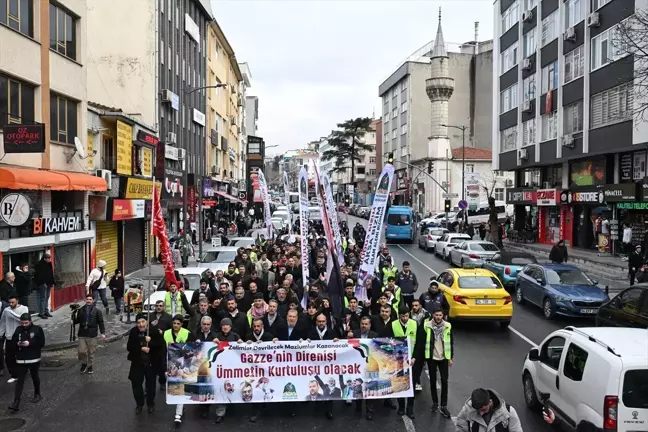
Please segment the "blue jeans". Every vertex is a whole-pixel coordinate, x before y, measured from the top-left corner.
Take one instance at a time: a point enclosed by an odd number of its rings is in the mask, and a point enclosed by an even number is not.
[[[38,312],[39,316],[44,314],[49,313],[48,307],[50,295],[50,287],[45,284],[37,285],[37,294]]]
[[[100,295],[102,303],[104,307],[104,308],[108,308],[109,305],[106,294],[106,290],[105,288],[103,289],[97,289],[93,291],[93,295],[94,301],[93,305],[96,306],[99,297]]]
[[[123,297],[113,297],[117,313],[119,314],[123,313],[124,309],[124,301]]]

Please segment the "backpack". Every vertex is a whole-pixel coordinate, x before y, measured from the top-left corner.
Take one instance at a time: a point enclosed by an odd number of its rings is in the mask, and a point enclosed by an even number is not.
[[[498,423],[495,428],[495,432],[508,432],[509,430],[508,423],[507,421],[506,426],[502,425],[502,423]],[[473,432],[479,432],[479,431],[481,425],[479,423],[475,422],[471,422],[470,427],[470,431]],[[505,405],[506,410],[510,413],[510,406],[507,402]]]

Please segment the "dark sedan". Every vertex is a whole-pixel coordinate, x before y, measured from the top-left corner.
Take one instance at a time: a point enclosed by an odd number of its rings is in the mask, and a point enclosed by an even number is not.
[[[596,317],[596,325],[600,326],[648,328],[648,283],[646,284],[638,284],[623,291],[600,308]]]

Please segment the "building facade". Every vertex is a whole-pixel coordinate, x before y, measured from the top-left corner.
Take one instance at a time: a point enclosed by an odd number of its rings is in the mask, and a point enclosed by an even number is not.
[[[494,93],[492,110],[499,115],[493,117],[493,165],[495,169],[515,172],[515,188],[507,191],[508,202],[515,205],[516,224],[520,229],[528,220],[538,232],[538,242],[552,243],[562,238],[571,246],[590,248],[602,240],[595,230],[599,216],[632,224],[636,242],[643,237],[647,217],[644,189],[636,185],[646,177],[646,157],[645,144],[648,140],[648,127],[645,122],[634,120],[635,104],[635,76],[638,70],[637,61],[631,53],[622,52],[617,45],[618,26],[638,8],[647,8],[646,1],[624,0],[564,1],[502,0],[495,3],[495,54],[493,83]],[[619,234],[612,229],[612,240]]]
[[[246,134],[257,136],[257,132],[259,111],[259,100],[257,96],[246,96],[245,109],[245,128]]]
[[[239,184],[239,191],[245,190],[246,186],[245,181],[245,176],[248,171],[246,166],[248,153],[246,152],[246,148],[248,141],[248,136],[259,136],[246,130],[247,122],[247,102],[248,90],[251,86],[252,76],[248,63],[239,63],[239,68],[242,78],[239,84],[239,93],[237,99],[238,114],[237,127],[239,134],[239,149],[238,156],[239,160],[236,173]]]
[[[90,155],[86,139],[87,79],[87,5],[85,0],[63,0],[55,3],[20,0],[7,3],[0,10],[0,146],[4,152],[0,164],[0,274],[26,263],[33,268],[47,251],[52,257],[56,284],[50,292],[50,308],[54,309],[83,297],[86,277],[91,265],[91,241],[95,234],[89,220],[88,195],[107,191],[106,181],[88,172],[87,160]],[[31,310],[36,310],[35,294],[31,294],[28,305]]]

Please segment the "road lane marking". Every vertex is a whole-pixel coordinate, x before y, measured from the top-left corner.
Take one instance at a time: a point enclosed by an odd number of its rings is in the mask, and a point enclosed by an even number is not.
[[[434,270],[422,261],[417,257],[408,251],[400,245],[397,245],[401,250],[427,269],[431,272],[437,277],[439,273]],[[519,331],[509,325],[509,330],[510,330],[519,337],[526,342],[532,346],[536,346],[538,345],[529,338]]]
[[[416,429],[411,419],[405,415],[403,415],[402,418],[407,432],[416,432]]]

